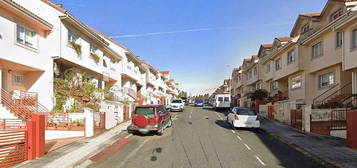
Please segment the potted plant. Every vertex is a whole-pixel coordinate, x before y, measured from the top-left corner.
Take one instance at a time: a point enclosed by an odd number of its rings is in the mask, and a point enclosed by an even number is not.
[[[68,43],[72,46],[70,47],[74,47],[73,48],[79,57],[82,55],[82,49],[81,51],[82,46],[79,44],[75,43],[75,41],[72,41]]]
[[[90,53],[91,57],[95,62],[97,65],[99,63],[100,59],[100,57],[95,53]]]

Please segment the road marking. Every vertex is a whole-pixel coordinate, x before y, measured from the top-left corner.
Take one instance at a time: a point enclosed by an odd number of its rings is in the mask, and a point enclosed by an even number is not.
[[[251,148],[245,143],[243,143],[248,150],[251,150]]]
[[[242,139],[238,134],[237,137],[239,140],[243,140]]]
[[[236,132],[233,130],[230,131],[234,134]]]
[[[257,156],[255,156],[256,159],[264,166],[265,166],[265,163]]]
[[[132,134],[130,134],[126,136],[123,138],[128,138],[132,136]]]
[[[152,138],[149,138],[147,139],[135,149],[128,155],[127,155],[118,167],[119,168],[123,167],[131,157],[133,157],[136,153],[137,152]]]

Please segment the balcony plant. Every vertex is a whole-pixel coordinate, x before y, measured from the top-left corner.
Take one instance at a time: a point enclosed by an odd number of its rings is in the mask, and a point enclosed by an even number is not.
[[[97,65],[99,63],[100,59],[100,57],[95,53],[90,53],[91,57],[95,62]]]
[[[73,48],[79,57],[82,55],[82,46],[81,45],[76,43],[75,41],[72,41],[68,43],[72,46],[70,47],[74,47]]]
[[[263,101],[267,99],[268,97],[268,93],[267,91],[262,89],[257,89],[259,90],[255,90],[254,92],[249,93],[249,96],[252,101],[258,100],[262,100]]]

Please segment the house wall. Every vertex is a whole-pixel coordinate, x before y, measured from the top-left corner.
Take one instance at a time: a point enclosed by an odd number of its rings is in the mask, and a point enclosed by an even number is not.
[[[51,109],[53,105],[52,99],[53,95],[51,91],[53,87],[52,83],[53,69],[53,62],[51,57],[54,54],[55,46],[48,44],[56,44],[55,39],[55,33],[51,33],[47,35],[41,30],[23,21],[15,16],[10,14],[3,10],[0,10],[0,34],[2,37],[0,40],[0,50],[2,51],[1,58],[10,61],[23,65],[38,69],[38,74],[41,70],[42,74],[41,75],[34,73],[29,73],[25,76],[25,80],[33,77],[37,78],[35,82],[31,83],[24,84],[28,86],[24,86],[20,88],[15,87],[11,89],[20,89],[38,93],[39,99],[40,102],[49,109]],[[31,29],[35,30],[38,34],[38,45],[37,49],[33,49],[22,45],[17,43],[16,36],[16,24],[22,25]],[[15,69],[11,72],[15,72],[17,71],[21,72],[23,69],[20,68],[16,70]],[[8,86],[10,87],[13,85],[9,83]]]

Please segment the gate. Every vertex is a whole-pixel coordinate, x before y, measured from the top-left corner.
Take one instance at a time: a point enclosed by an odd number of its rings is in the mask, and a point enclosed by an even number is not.
[[[22,120],[6,119],[2,119],[2,122],[0,122],[1,127],[0,132],[0,167],[10,167],[14,165],[18,164],[26,160],[27,160],[27,149],[26,151],[28,144],[26,143],[27,135],[26,124],[20,121]]]
[[[94,112],[94,118],[93,122],[94,130],[94,134],[96,135],[101,133],[104,132],[105,128],[105,113],[100,112],[96,112],[95,114]]]
[[[347,128],[347,123],[346,119],[347,113],[347,109],[342,109],[344,110],[335,110],[331,111],[331,112],[330,129],[333,130],[346,130]]]
[[[291,111],[291,126],[299,130],[302,130],[302,110],[294,109],[292,110]]]

